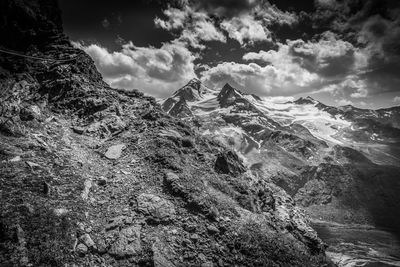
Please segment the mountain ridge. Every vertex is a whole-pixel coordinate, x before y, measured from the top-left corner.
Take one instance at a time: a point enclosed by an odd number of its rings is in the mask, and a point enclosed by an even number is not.
[[[308,213],[311,219],[331,221],[338,223],[364,223],[391,228],[396,233],[400,233],[396,223],[400,221],[400,214],[393,206],[398,202],[395,191],[400,185],[396,178],[400,173],[400,143],[399,118],[397,108],[376,110],[360,109],[351,106],[339,107],[328,106],[310,97],[300,98],[292,102],[280,103],[270,102],[264,99],[256,99],[251,95],[243,93],[229,85],[225,85],[219,92],[224,92],[225,100],[221,103],[219,94],[210,95],[208,109],[202,109],[203,101],[193,101],[187,105],[193,114],[185,117],[186,121],[196,120],[201,124],[199,131],[204,135],[236,150],[253,173],[272,181],[287,191]],[[372,180],[368,175],[373,175],[376,180]]]

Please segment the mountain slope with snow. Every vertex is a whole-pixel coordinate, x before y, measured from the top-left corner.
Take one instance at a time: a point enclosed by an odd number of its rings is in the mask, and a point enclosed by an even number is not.
[[[172,115],[182,117],[185,121],[194,123],[202,134],[232,149],[236,150],[249,168],[259,176],[282,187],[304,207],[312,218],[338,222],[367,223],[396,228],[400,223],[400,198],[397,193],[400,189],[400,168],[400,154],[399,107],[379,110],[360,109],[350,106],[334,107],[326,105],[310,97],[284,103],[277,103],[252,95],[246,94],[228,84],[219,90],[203,90],[193,98],[191,94],[182,93],[189,90],[196,93],[202,86],[198,80],[176,91],[173,96],[162,102],[164,109]],[[180,103],[178,99],[185,102],[189,111],[182,114],[171,114],[168,102]]]

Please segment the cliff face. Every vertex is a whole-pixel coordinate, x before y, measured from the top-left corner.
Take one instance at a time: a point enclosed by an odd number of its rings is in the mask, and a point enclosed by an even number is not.
[[[324,246],[293,201],[282,189],[253,176],[243,168],[233,176],[214,169],[217,159],[228,155],[230,160],[217,163],[219,169],[233,169],[229,164],[240,166],[239,158],[214,142],[200,136],[187,125],[163,112],[153,99],[134,91],[129,92],[111,88],[103,82],[92,61],[85,53],[72,47],[62,33],[60,15],[55,1],[31,0],[16,1],[6,0],[0,3],[1,34],[7,34],[11,37],[0,41],[1,49],[48,60],[2,54],[0,64],[0,266],[259,266],[319,266],[330,265],[325,258]]]

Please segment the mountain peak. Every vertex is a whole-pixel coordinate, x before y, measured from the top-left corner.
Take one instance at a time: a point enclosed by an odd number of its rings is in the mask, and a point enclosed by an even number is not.
[[[222,87],[222,90],[226,90],[230,89],[237,90],[228,83],[224,83],[226,84]]]
[[[222,107],[231,105],[232,104],[238,99],[242,99],[243,97],[242,93],[238,90],[233,87],[228,83],[226,83],[222,88],[219,94],[218,95],[218,99]]]
[[[185,99],[187,101],[195,101],[201,99],[201,98],[203,94],[206,90],[199,79],[195,78],[192,78],[186,85],[179,89],[174,93],[172,97],[177,97]]]
[[[306,96],[308,97],[301,97],[294,101],[293,103],[302,105],[303,104],[312,104],[314,105],[319,103],[319,102],[310,96]]]

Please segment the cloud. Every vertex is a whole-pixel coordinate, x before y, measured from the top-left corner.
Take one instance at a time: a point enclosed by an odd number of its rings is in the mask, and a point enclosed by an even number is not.
[[[243,16],[233,18],[229,20],[225,20],[221,23],[221,27],[228,33],[229,37],[238,41],[242,46],[247,40],[251,45],[258,41],[272,41],[271,37],[271,33],[264,27],[260,21],[256,21],[253,16],[247,15],[241,15]]]
[[[135,46],[130,42],[122,47],[122,50],[118,52],[110,52],[106,49],[98,45],[81,46],[93,59],[98,69],[102,74],[106,82],[115,87],[121,87],[129,89],[135,88],[154,96],[160,97],[164,97],[169,95],[178,88],[184,85],[190,79],[196,76],[193,62],[195,58],[193,54],[185,47],[178,43],[165,43],[160,48],[148,47],[139,47]]]
[[[205,41],[213,41],[226,42],[226,37],[220,30],[215,27],[214,22],[206,13],[195,11],[187,5],[183,9],[173,8],[170,7],[163,12],[166,18],[165,20],[156,17],[154,21],[156,26],[170,31],[173,30],[181,30],[180,34],[176,41],[184,43],[194,48],[203,49],[206,47],[200,42]]]
[[[359,58],[364,66],[364,72],[358,74],[360,78],[364,80],[368,89],[368,95],[374,95],[386,92],[397,91],[400,85],[400,51],[399,47],[400,39],[400,10],[398,1],[384,0],[369,0],[363,1],[345,0],[341,1],[329,0],[315,0],[316,12],[311,15],[316,29],[330,27],[332,31],[337,32],[348,40],[355,46],[359,47],[358,52]],[[360,97],[363,93],[353,95]]]
[[[393,102],[398,103],[400,103],[400,96],[396,96],[395,98],[394,96]]]
[[[360,72],[366,65],[365,55],[358,49],[354,47],[351,43],[338,39],[336,35],[329,31],[323,33],[318,41],[304,41],[300,39],[296,40],[287,40],[286,44],[278,44],[278,51],[271,50],[267,52],[261,51],[258,53],[249,53],[244,56],[245,60],[259,60],[271,63],[275,65],[285,63],[297,64],[312,73],[315,73],[328,80],[341,80],[350,74],[354,74],[354,72]]]
[[[261,66],[255,63],[243,64],[232,62],[224,62],[201,73],[202,75],[202,80],[208,87],[221,87],[224,83],[229,82],[231,85],[239,88],[245,92],[250,93],[254,93],[261,96],[286,96],[313,89],[314,84],[319,82],[318,76],[309,72],[298,65],[294,64],[287,64],[283,63],[278,65],[271,65]]]
[[[354,104],[351,100],[345,99],[341,99],[334,101],[340,106],[350,105],[354,105]]]
[[[202,73],[204,81],[211,86],[220,86],[225,82],[230,82],[248,92],[257,93],[261,95],[281,95],[285,96],[303,92],[328,92],[335,96],[346,98],[364,98],[368,96],[369,92],[366,80],[360,75],[364,75],[367,60],[364,53],[350,43],[339,38],[333,32],[324,32],[318,41],[288,40],[284,43],[277,43],[277,50],[272,50],[246,53],[243,58],[249,64],[237,63],[222,63]]]
[[[277,103],[285,103],[290,101],[294,101],[295,99],[295,97],[291,96],[277,96],[273,97],[262,97],[262,99],[263,99],[270,102]]]
[[[285,25],[283,24],[291,25],[297,22],[298,18],[296,14],[282,11],[267,1],[245,0],[236,0],[232,1],[220,0],[218,1],[204,1],[192,2],[193,6],[185,5],[180,8],[176,8],[170,7],[163,11],[164,19],[156,17],[154,21],[157,27],[170,31],[180,31],[177,40],[185,43],[194,48],[202,49],[206,48],[202,41],[213,41],[226,42],[226,38],[222,30],[226,31],[229,38],[236,40],[242,45],[263,41],[272,41],[271,34],[268,27],[274,24]],[[211,17],[209,14],[215,14]]]

